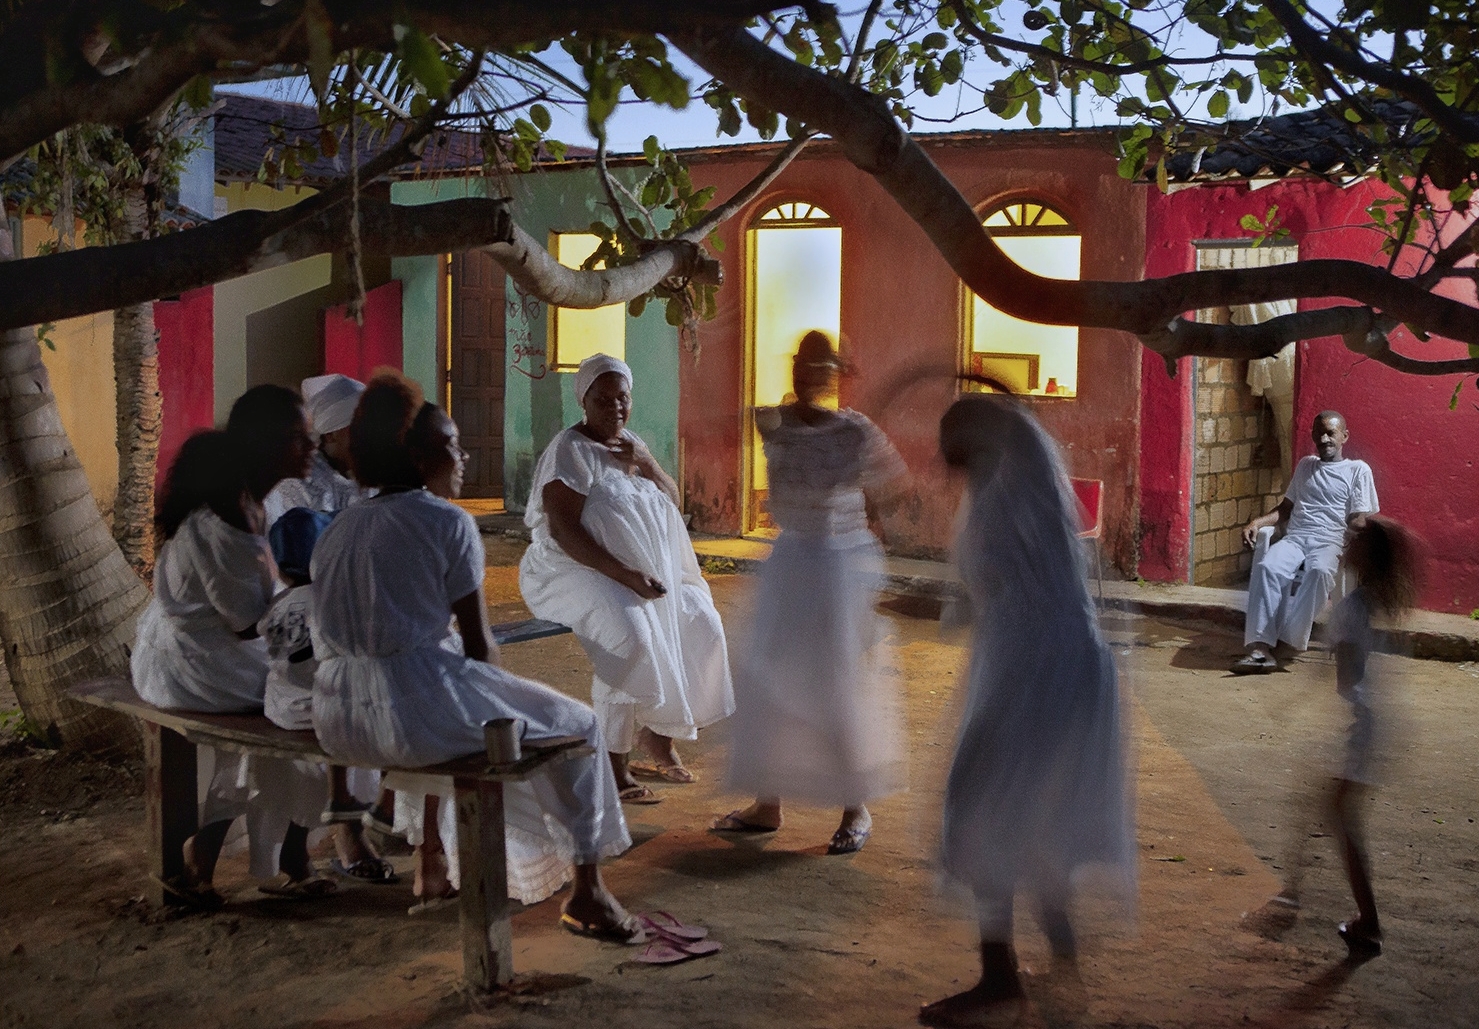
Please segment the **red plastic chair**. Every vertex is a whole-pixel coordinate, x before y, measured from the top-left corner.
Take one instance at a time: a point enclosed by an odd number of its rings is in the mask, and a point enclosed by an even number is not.
[[[1095,560],[1097,593],[1101,602],[1103,598],[1102,585],[1102,556],[1099,543],[1103,529],[1103,480],[1072,478],[1070,482],[1078,502],[1081,528],[1078,534],[1078,539],[1092,541]]]

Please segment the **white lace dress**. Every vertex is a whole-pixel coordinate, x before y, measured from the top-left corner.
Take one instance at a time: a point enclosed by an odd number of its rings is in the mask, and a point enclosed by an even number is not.
[[[520,564],[520,588],[533,615],[569,625],[595,667],[591,696],[609,747],[619,754],[632,749],[636,726],[679,740],[695,740],[698,730],[731,715],[735,705],[724,630],[677,507],[655,482],[626,470],[603,446],[570,427],[552,441],[537,464],[526,517],[533,539]],[[667,588],[666,596],[645,601],[625,586],[569,557],[552,537],[543,504],[543,488],[556,479],[586,498],[580,524],[614,557],[659,579]]]
[[[295,507],[302,507],[330,514],[340,511],[373,495],[375,491],[365,489],[356,482],[335,470],[321,450],[314,450],[308,473],[303,479],[287,478],[278,483],[263,501],[266,523],[269,527],[288,510]]]
[[[758,577],[754,617],[736,659],[736,713],[733,720],[730,786],[746,794],[852,807],[901,788],[906,776],[897,688],[885,672],[883,624],[874,607],[883,572],[881,547],[869,528],[864,497],[905,474],[902,460],[882,432],[867,417],[847,409],[817,427],[804,424],[786,407],[757,410],[769,480],[769,511],[782,530]]]

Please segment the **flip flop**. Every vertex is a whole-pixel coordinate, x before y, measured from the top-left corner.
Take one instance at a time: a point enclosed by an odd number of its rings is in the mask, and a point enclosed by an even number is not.
[[[299,900],[314,900],[321,899],[334,895],[338,889],[337,884],[325,877],[315,874],[311,874],[301,879],[293,879],[285,872],[280,872],[278,875],[258,885],[258,890],[268,895],[284,899]]]
[[[831,838],[826,853],[830,855],[843,855],[855,853],[861,850],[871,835],[871,827],[865,828],[838,829]]]
[[[168,894],[193,910],[206,911],[218,910],[226,904],[225,898],[210,885],[189,883],[180,875],[166,878],[151,874],[149,878],[158,885]]]
[[[338,823],[363,823],[366,814],[370,811],[371,805],[355,801],[351,801],[345,804],[331,803],[320,813],[320,822],[324,825],[330,825]]]
[[[766,833],[773,833],[778,831],[779,826],[769,826],[747,821],[741,817],[740,809],[736,810],[713,820],[710,826],[711,831],[759,834]]]
[[[650,932],[674,937],[688,941],[703,940],[710,932],[707,928],[699,926],[690,926],[680,922],[677,918],[666,912],[658,912],[644,913],[637,916],[642,923]]]
[[[679,784],[690,784],[698,781],[693,773],[682,764],[667,764],[648,761],[633,761],[628,764],[628,770],[635,776],[658,779],[664,781]]]
[[[1357,920],[1341,923],[1338,927],[1338,934],[1346,944],[1352,958],[1361,959],[1379,956],[1383,949],[1382,935],[1379,930],[1373,931],[1368,929]]]
[[[344,877],[374,884],[399,884],[400,879],[391,863],[376,857],[368,857],[346,865],[337,858],[332,859],[331,868],[337,874]]]
[[[683,941],[664,935],[649,943],[635,960],[641,963],[665,965],[678,963],[692,959],[717,953],[722,949],[722,945],[716,941],[709,940],[693,941]]]
[[[421,898],[406,911],[409,916],[421,916],[444,908],[460,905],[460,893],[455,889],[439,896],[427,898]]]
[[[360,816],[361,823],[364,828],[388,836],[395,836],[394,819],[393,814],[376,805],[365,809]]]
[[[1277,671],[1279,667],[1278,662],[1270,655],[1247,655],[1232,665],[1230,670],[1234,675],[1267,674]]]
[[[619,790],[619,798],[621,802],[639,805],[653,805],[661,803],[662,798],[658,796],[648,787],[639,784]]]
[[[629,915],[622,923],[615,925],[585,922],[563,911],[560,916],[560,926],[575,935],[625,945],[634,945],[647,942],[649,938],[647,931],[638,919]]]

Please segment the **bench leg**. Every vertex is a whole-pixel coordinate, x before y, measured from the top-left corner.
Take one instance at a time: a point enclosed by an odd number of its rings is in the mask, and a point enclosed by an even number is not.
[[[505,842],[503,783],[458,778],[454,780],[459,857],[461,869],[460,912],[465,978],[472,991],[486,993],[510,981],[513,975]]]
[[[147,722],[144,726],[146,770],[145,798],[150,872],[156,879],[165,879],[181,874],[184,869],[182,849],[184,842],[198,830],[197,771],[196,746],[175,731]],[[147,889],[148,899],[156,905],[179,903],[152,878]]]

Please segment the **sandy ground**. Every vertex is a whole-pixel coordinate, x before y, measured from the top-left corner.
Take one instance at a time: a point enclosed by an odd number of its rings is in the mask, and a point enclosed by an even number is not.
[[[723,953],[669,968],[632,965],[627,949],[568,936],[556,927],[558,898],[520,911],[513,922],[518,991],[480,1012],[459,993],[460,948],[455,911],[409,919],[410,886],[345,886],[337,898],[308,905],[265,899],[246,877],[244,857],[225,860],[217,881],[233,898],[223,913],[162,918],[142,904],[143,835],[139,769],[31,749],[11,739],[0,749],[0,1026],[381,1027],[460,1026],[910,1026],[918,1005],[973,982],[975,937],[968,914],[938,891],[931,860],[939,822],[938,797],[951,750],[964,651],[931,620],[889,612],[896,663],[905,692],[912,754],[910,790],[875,806],[875,837],[858,856],[824,857],[837,812],[790,808],[782,831],[770,839],[727,841],[704,831],[711,818],[743,802],[720,787],[728,739],[721,725],[684,752],[700,783],[661,787],[662,805],[627,809],[637,846],[607,867],[608,882],[633,910],[666,910],[710,927]],[[1384,667],[1397,699],[1387,783],[1367,805],[1388,952],[1365,965],[1349,965],[1333,926],[1353,910],[1320,807],[1344,723],[1327,658],[1312,653],[1286,674],[1235,680],[1222,671],[1240,641],[1219,629],[1112,616],[1104,624],[1121,669],[1137,767],[1140,904],[1135,922],[1094,899],[1080,905],[1086,945],[1077,973],[1053,968],[1031,918],[1018,915],[1019,953],[1032,974],[1024,1026],[1215,1027],[1475,1026],[1479,1009],[1479,668],[1388,658]],[[511,667],[584,697],[590,668],[569,636],[508,648]],[[1297,921],[1276,939],[1255,933],[1239,918],[1295,877],[1305,903]],[[492,544],[487,587],[495,621],[519,616],[514,547]],[[733,627],[741,626],[749,579],[723,575],[712,580],[719,607]]]

